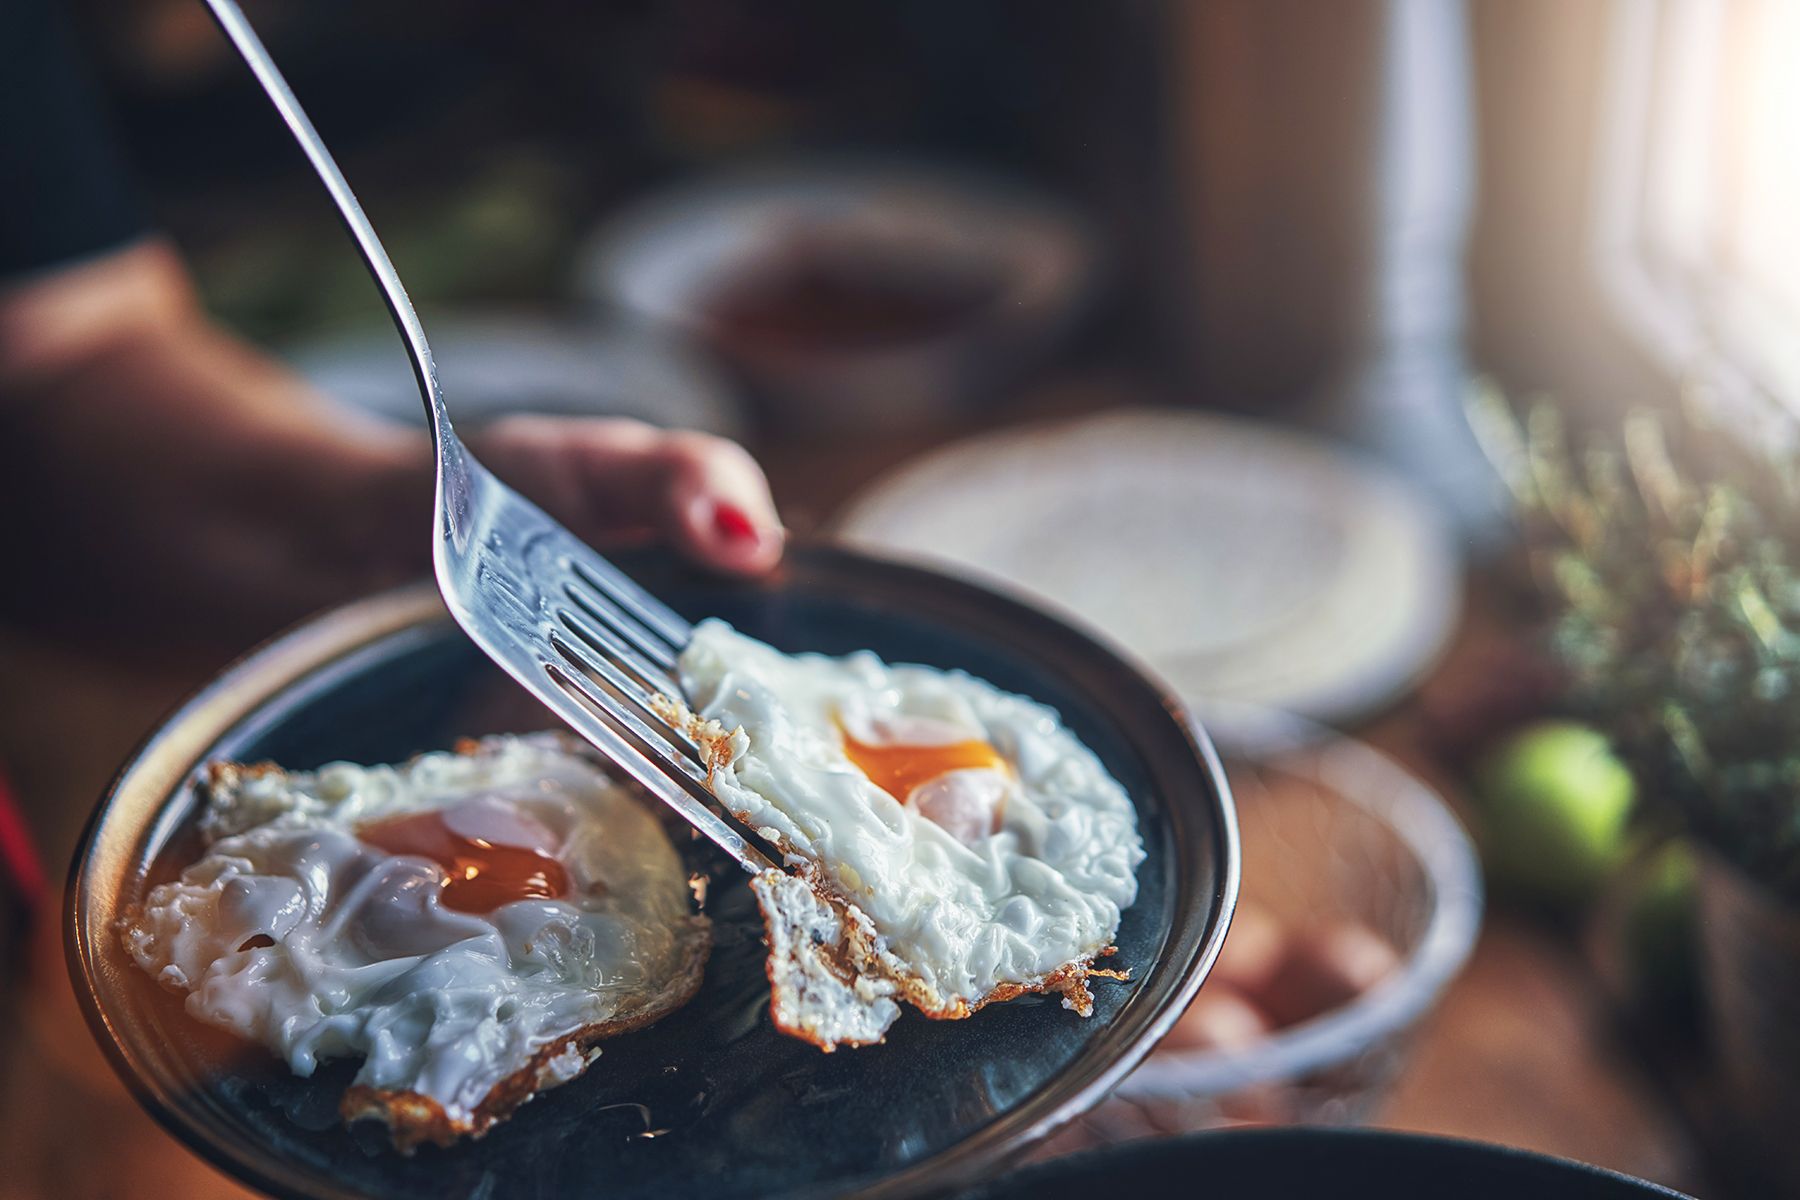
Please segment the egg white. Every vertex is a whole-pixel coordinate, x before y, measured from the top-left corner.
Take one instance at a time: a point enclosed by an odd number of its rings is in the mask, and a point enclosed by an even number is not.
[[[399,766],[330,765],[311,773],[224,765],[214,769],[202,827],[210,843],[202,858],[152,894],[122,932],[131,957],[163,984],[185,993],[192,1016],[267,1046],[304,1077],[326,1058],[363,1056],[345,1115],[382,1115],[381,1097],[418,1097],[442,1110],[439,1134],[480,1133],[497,1114],[489,1100],[501,1083],[529,1069],[531,1091],[574,1078],[599,1050],[586,1048],[596,1035],[644,1025],[687,1001],[697,986],[710,943],[708,922],[694,913],[688,875],[661,825],[640,803],[559,735],[490,738],[461,753],[431,753]],[[510,811],[550,833],[571,887],[564,898],[515,900],[485,914],[456,911],[439,903],[442,868],[424,858],[389,853],[356,838],[356,827],[393,815],[471,803],[503,822]]]
[[[936,1017],[964,1017],[986,1002],[1031,990],[1061,990],[1065,1005],[1086,1015],[1092,1004],[1083,982],[1094,959],[1109,952],[1123,911],[1136,897],[1135,869],[1145,856],[1133,806],[1124,789],[1049,708],[961,672],[885,664],[872,654],[789,656],[715,621],[705,621],[680,658],[681,682],[713,766],[711,786],[726,807],[773,845],[826,897],[847,903],[830,913],[812,908],[789,880],[774,875],[755,881],[775,952],[770,971],[777,1025],[824,1046],[872,1043],[898,1015],[897,996]],[[928,726],[934,739],[956,736],[986,741],[999,752],[1012,776],[997,833],[959,837],[872,782],[846,755],[842,730],[874,730],[892,739]],[[825,961],[803,951],[840,940]]]

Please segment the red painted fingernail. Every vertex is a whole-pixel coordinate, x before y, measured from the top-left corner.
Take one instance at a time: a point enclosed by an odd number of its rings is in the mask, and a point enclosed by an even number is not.
[[[714,527],[719,534],[731,540],[755,540],[757,536],[756,526],[747,514],[741,509],[729,503],[717,503],[714,512]]]
[[[23,908],[30,909],[45,899],[48,892],[47,876],[42,860],[37,853],[23,815],[22,808],[4,776],[0,776],[0,889],[11,889]]]

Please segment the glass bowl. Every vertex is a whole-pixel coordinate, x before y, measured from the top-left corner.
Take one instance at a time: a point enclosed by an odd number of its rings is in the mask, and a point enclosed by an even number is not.
[[[1234,719],[1205,714],[1219,734],[1240,813],[1243,866],[1239,924],[1229,936],[1251,936],[1243,916],[1260,905],[1289,930],[1347,923],[1375,932],[1393,948],[1397,959],[1375,984],[1339,1005],[1233,1048],[1172,1048],[1167,1040],[1058,1147],[1071,1150],[1077,1144],[1249,1123],[1357,1124],[1372,1117],[1406,1060],[1412,1035],[1466,960],[1479,932],[1483,891],[1474,848],[1460,824],[1432,789],[1374,748],[1295,717],[1262,713]],[[1226,972],[1223,956],[1214,980]]]

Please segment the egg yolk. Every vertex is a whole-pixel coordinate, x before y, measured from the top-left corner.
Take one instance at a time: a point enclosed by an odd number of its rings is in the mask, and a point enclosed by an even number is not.
[[[973,740],[937,745],[873,745],[861,742],[844,731],[843,744],[846,757],[879,787],[903,802],[915,788],[952,771],[983,768],[1005,770],[1006,763],[999,753],[985,741]]]
[[[570,889],[569,877],[560,862],[539,849],[497,843],[460,833],[447,826],[442,811],[432,810],[395,816],[361,826],[357,831],[360,839],[392,854],[422,857],[433,861],[446,872],[439,899],[446,908],[469,913],[487,913],[507,903],[526,899],[563,897]]]

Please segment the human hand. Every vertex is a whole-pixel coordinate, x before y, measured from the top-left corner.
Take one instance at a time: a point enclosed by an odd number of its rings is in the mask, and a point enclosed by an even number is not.
[[[753,575],[769,570],[780,558],[785,536],[764,476],[756,462],[738,444],[706,434],[662,430],[634,420],[516,416],[497,421],[468,438],[475,455],[518,490],[556,516],[576,534],[600,546],[664,537],[701,565],[736,574]]]
[[[429,572],[433,454],[423,431],[384,424],[330,403],[281,366],[207,322],[172,254],[152,242],[0,296],[0,502],[33,516],[8,527],[7,558],[31,566],[20,585],[0,591],[0,617],[88,632],[103,627],[131,637],[194,635],[242,644],[306,613]],[[759,574],[779,561],[784,536],[761,471],[741,447],[708,435],[661,431],[635,421],[520,417],[498,420],[467,439],[478,456],[507,481],[600,548],[661,535],[705,566],[738,574]]]

